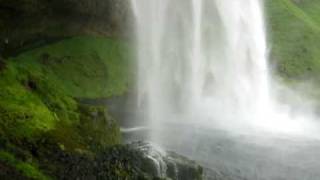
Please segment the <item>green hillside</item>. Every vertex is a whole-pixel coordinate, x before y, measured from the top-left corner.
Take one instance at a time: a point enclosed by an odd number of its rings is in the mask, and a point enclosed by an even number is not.
[[[288,80],[292,80],[311,79],[316,81],[320,81],[320,1],[316,0],[270,0],[266,1],[266,9],[268,17],[269,28],[270,36],[272,57],[271,55],[272,62],[276,67],[281,76]]]

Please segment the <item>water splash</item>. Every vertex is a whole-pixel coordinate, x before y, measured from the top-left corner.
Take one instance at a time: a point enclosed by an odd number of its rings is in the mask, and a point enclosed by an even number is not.
[[[162,139],[166,126],[173,123],[187,123],[217,128],[218,127],[234,131],[238,130],[247,131],[251,129],[258,131],[262,130],[267,132],[300,135],[312,134],[317,131],[313,124],[309,122],[305,114],[292,116],[290,113],[290,109],[276,101],[271,86],[276,84],[271,79],[268,64],[268,57],[263,5],[263,0],[136,0],[132,0],[133,7],[136,18],[137,30],[138,83],[138,100],[139,108],[143,109],[142,117],[144,117],[153,131],[152,136],[152,141],[168,141]]]

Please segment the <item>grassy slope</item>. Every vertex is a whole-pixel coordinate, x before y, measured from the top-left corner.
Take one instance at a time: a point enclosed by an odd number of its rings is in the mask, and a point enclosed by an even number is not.
[[[10,60],[5,69],[1,72],[0,84],[2,88],[0,94],[0,115],[1,119],[0,130],[9,129],[8,133],[20,137],[29,137],[37,135],[38,130],[45,131],[53,129],[56,123],[62,120],[68,124],[79,122],[78,114],[76,113],[77,105],[72,97],[97,98],[109,97],[122,94],[126,91],[128,82],[127,73],[127,62],[124,54],[127,52],[122,45],[117,41],[104,38],[90,37],[76,37],[24,53]]]
[[[20,172],[27,177],[38,179],[46,179],[45,175],[38,171],[37,164],[42,166],[48,164],[42,161],[45,157],[38,159],[32,154],[43,154],[52,148],[45,148],[52,143],[58,146],[61,150],[76,153],[90,153],[120,142],[120,133],[119,128],[104,107],[98,107],[79,105],[74,99],[75,97],[88,98],[102,98],[120,95],[126,92],[128,81],[127,49],[124,44],[116,40],[96,37],[83,36],[68,39],[23,53],[6,61],[6,65],[0,72],[0,151],[0,164],[4,163]],[[15,158],[15,156],[32,160],[29,162]]]
[[[102,38],[85,36],[83,37],[77,37],[63,41],[25,53],[13,59],[20,66],[44,67],[46,71],[44,72],[47,77],[56,80],[58,84],[61,84],[63,89],[68,94],[74,97],[93,98],[100,98],[123,94],[127,89],[128,80],[127,75],[128,70],[126,49],[125,45],[117,40]]]
[[[266,2],[267,8],[267,12],[269,19],[272,44],[272,58],[277,66],[278,71],[282,77],[288,80],[296,80],[308,78],[313,78],[313,80],[320,81],[320,2],[317,0],[301,0],[301,2],[295,2],[291,0],[271,0]]]

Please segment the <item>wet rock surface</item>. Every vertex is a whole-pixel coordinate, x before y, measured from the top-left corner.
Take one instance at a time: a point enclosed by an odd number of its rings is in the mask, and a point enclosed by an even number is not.
[[[163,178],[167,178],[179,180],[198,180],[202,179],[203,171],[202,167],[197,164],[193,161],[190,160],[183,156],[171,151],[165,151],[153,144],[144,142],[135,142],[129,145],[143,153],[143,157],[147,159],[149,166],[145,167],[153,176]]]
[[[103,179],[107,180],[114,179],[160,179],[164,179],[169,178],[175,180],[198,180],[202,179],[202,168],[192,161],[172,152],[164,152],[151,144],[143,142],[136,142],[131,144],[114,146],[105,150],[93,157],[81,154],[72,154],[63,152],[52,146],[50,149],[57,149],[55,152],[45,155],[47,162],[55,165],[59,164],[58,168],[50,168],[49,164],[46,168],[48,174],[59,179]]]

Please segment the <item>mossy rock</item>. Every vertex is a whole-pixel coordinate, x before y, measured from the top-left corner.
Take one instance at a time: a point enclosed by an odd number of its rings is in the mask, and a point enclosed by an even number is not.
[[[9,177],[11,178],[9,179],[20,179],[45,180],[49,180],[50,178],[42,173],[38,168],[37,166],[31,163],[21,161],[16,159],[15,156],[8,152],[4,151],[0,151],[0,167],[2,167],[0,170],[0,174],[4,173],[3,174],[2,178]]]
[[[81,113],[79,129],[82,136],[84,136],[87,143],[91,145],[92,150],[96,151],[100,149],[104,149],[104,148],[119,144],[121,143],[121,139],[120,128],[116,122],[106,109],[108,108],[101,106],[96,106],[80,105],[79,109]]]
[[[56,84],[58,84],[67,95],[79,98],[106,98],[124,94],[128,88],[130,74],[129,63],[129,49],[126,44],[117,39],[113,39],[100,37],[85,36],[81,36],[68,39],[49,45],[26,52],[16,57],[11,59],[19,68],[26,69],[31,69],[35,72],[42,72],[48,79]]]
[[[41,69],[29,68],[19,68],[13,63],[9,63],[5,70],[1,71],[0,85],[3,87],[0,93],[0,115],[1,119],[0,128],[2,133],[9,138],[32,138],[33,136],[37,136],[44,132],[54,129],[56,124],[63,121],[69,124],[78,123],[78,116],[76,112],[77,106],[76,101],[62,92],[60,86],[45,76]]]
[[[105,38],[91,37],[86,36],[84,37],[77,37],[69,39],[24,53],[6,62],[5,69],[1,71],[0,85],[3,87],[0,93],[0,115],[1,119],[0,128],[2,135],[20,139],[24,137],[29,138],[54,129],[57,124],[62,124],[68,126],[72,126],[80,121],[77,103],[73,97],[97,98],[102,97],[109,97],[123,94],[127,91],[128,85],[128,62],[126,58],[127,51],[125,46],[118,41]]]
[[[93,152],[98,152],[102,149],[121,143],[121,138],[120,129],[116,122],[110,115],[105,107],[84,105],[79,104],[79,116],[80,120],[78,124],[74,125],[70,125],[62,123],[58,124],[56,128],[48,133],[48,140],[57,143],[59,146],[59,148],[65,151],[82,153]]]
[[[6,61],[1,71],[0,84],[3,88],[0,92],[0,148],[12,154],[15,163],[7,164],[5,172],[16,172],[26,177],[39,176],[36,170],[52,177],[62,177],[67,174],[81,175],[81,173],[92,176],[91,167],[96,154],[110,147],[121,143],[120,130],[115,120],[110,115],[107,107],[83,105],[76,102],[75,97],[95,98],[104,97],[110,97],[124,94],[127,90],[128,74],[125,45],[113,39],[84,36],[68,39],[23,53]],[[79,166],[84,168],[79,170]]]

